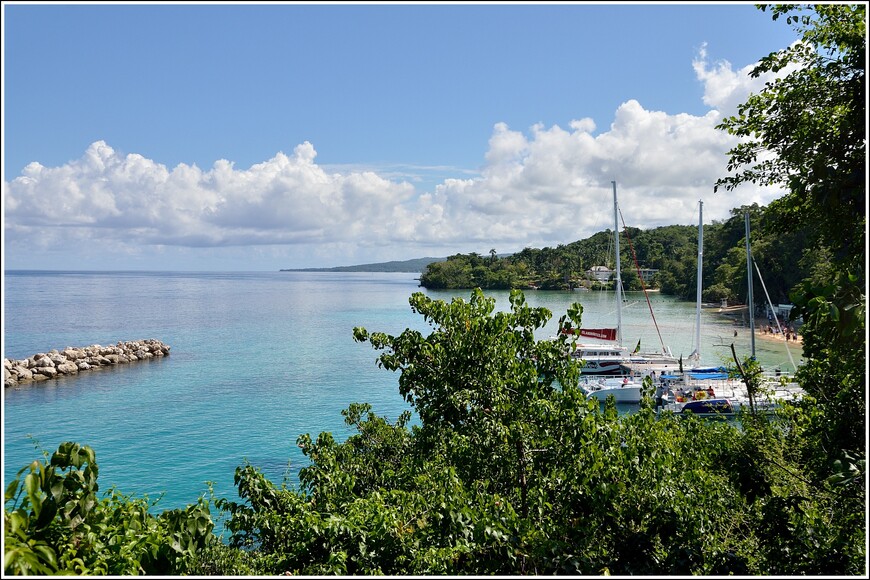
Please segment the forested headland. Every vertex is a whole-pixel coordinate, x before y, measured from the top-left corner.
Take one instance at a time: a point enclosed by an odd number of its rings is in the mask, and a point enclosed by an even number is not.
[[[813,225],[781,232],[770,227],[782,219],[775,209],[754,204],[733,209],[729,219],[703,226],[702,301],[745,303],[748,290],[745,243],[745,213],[750,213],[750,236],[752,257],[762,274],[765,285],[774,304],[790,302],[789,292],[799,282],[807,278],[822,281],[830,276],[830,251],[814,242]],[[529,248],[505,257],[498,257],[494,249],[486,257],[476,253],[452,255],[445,261],[430,263],[420,277],[421,286],[434,289],[526,289],[569,290],[580,287],[613,289],[613,279],[602,283],[589,271],[601,265],[613,270],[615,261],[613,231],[607,229],[588,238],[555,247]],[[620,232],[620,254],[622,283],[625,290],[657,289],[685,300],[696,300],[697,280],[698,226],[672,225],[645,230],[628,227]],[[763,303],[765,299],[762,288],[754,288],[755,304]],[[637,269],[655,271],[642,283]]]
[[[239,465],[235,473],[238,498],[204,496],[186,509],[153,514],[149,503],[112,489],[99,493],[96,450],[71,442],[24,467],[4,491],[4,575],[108,574],[115,575],[418,575],[867,576],[866,203],[866,4],[760,6],[761,13],[795,29],[804,42],[762,57],[752,74],[781,70],[783,76],[750,98],[718,128],[742,139],[725,157],[717,188],[726,191],[750,183],[781,186],[787,193],[765,208],[753,208],[753,252],[768,285],[786,293],[802,318],[804,363],[795,375],[806,396],[771,418],[744,412],[736,424],[656,413],[649,393],[636,413],[620,416],[612,399],[602,406],[584,397],[569,331],[552,340],[534,340],[554,313],[527,305],[522,290],[511,291],[509,312],[495,312],[495,300],[477,289],[448,303],[415,292],[408,303],[433,329],[428,335],[409,328],[397,335],[355,327],[353,339],[378,351],[377,364],[398,376],[398,389],[420,420],[412,426],[410,411],[391,422],[366,403],[352,404],[342,414],[356,433],[340,442],[329,433],[299,435],[297,443],[308,460],[296,486],[269,481],[256,465]],[[604,232],[568,248],[523,251],[510,259],[474,257],[467,286],[487,287],[486,275],[504,275],[504,287],[564,280],[603,259],[608,235]],[[675,227],[629,234],[647,267],[661,269],[660,288],[688,298],[695,284],[696,228]],[[730,220],[705,229],[705,285],[711,295],[739,292],[738,278],[745,275],[742,210]],[[582,306],[576,303],[557,319],[566,332],[582,324]],[[757,387],[754,360],[742,361],[747,387]],[[226,516],[226,528],[216,535],[212,515]],[[444,264],[461,266],[469,261],[455,258]]]

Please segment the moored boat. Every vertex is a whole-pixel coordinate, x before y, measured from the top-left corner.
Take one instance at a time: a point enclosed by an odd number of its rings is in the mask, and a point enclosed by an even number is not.
[[[640,402],[642,397],[642,383],[627,377],[602,378],[595,379],[587,379],[580,382],[580,388],[588,398],[594,398],[604,402],[609,396],[613,396],[616,403],[626,403],[635,404]]]
[[[706,417],[734,417],[744,410],[751,411],[754,407],[755,413],[772,414],[786,403],[799,401],[805,392],[791,377],[784,375],[766,375],[760,378],[759,389],[751,403],[744,381],[731,377],[718,378],[711,375],[706,378],[680,377],[665,375],[662,381],[670,381],[661,396],[662,404],[659,408],[659,412],[672,412],[676,414]]]
[[[581,337],[594,339],[601,342],[577,342],[573,356],[584,361],[581,370],[582,375],[602,376],[625,375],[622,365],[632,363],[678,363],[677,359],[670,354],[664,346],[662,353],[640,352],[640,341],[633,351],[622,344],[622,307],[623,295],[621,281],[618,210],[616,184],[613,180],[614,241],[615,251],[615,284],[617,324],[615,328],[605,328],[593,329],[581,328],[571,333]],[[636,402],[640,400],[638,395]]]

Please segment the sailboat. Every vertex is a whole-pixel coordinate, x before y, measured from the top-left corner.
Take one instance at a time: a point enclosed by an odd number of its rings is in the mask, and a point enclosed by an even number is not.
[[[678,360],[671,357],[661,357],[639,362],[632,362],[623,365],[623,370],[632,374],[643,376],[651,375],[655,372],[660,376],[667,373],[711,374],[709,373],[721,374],[724,369],[720,366],[700,366],[701,356],[701,331],[703,250],[703,201],[699,201],[698,247],[697,254],[696,320],[693,352],[687,357],[685,365],[681,356]]]
[[[794,380],[779,373],[760,377],[763,384],[760,395],[751,401],[744,381],[729,376],[720,368],[705,368],[695,367],[688,372],[675,376],[665,375],[676,380],[680,385],[679,389],[663,393],[661,410],[666,410],[681,414],[690,414],[702,417],[729,417],[737,415],[743,408],[753,408],[757,412],[771,414],[786,401],[794,401],[802,398],[803,390]],[[752,304],[752,261],[749,231],[749,216],[748,211],[745,215],[748,288],[752,358],[755,358],[754,308]],[[698,292],[696,332],[696,349],[690,356],[700,355],[700,333],[702,226],[702,221],[699,225]]]
[[[606,342],[591,343],[585,342],[577,344],[573,356],[583,361],[581,372],[581,388],[588,397],[593,397],[603,401],[612,394],[618,403],[640,403],[642,383],[636,376],[631,376],[625,369],[625,364],[675,363],[679,362],[674,357],[661,353],[640,353],[640,341],[633,351],[622,344],[622,293],[618,217],[618,206],[616,182],[612,181],[613,190],[614,220],[615,277],[617,328],[591,329],[581,328],[576,331],[579,336],[598,339]]]

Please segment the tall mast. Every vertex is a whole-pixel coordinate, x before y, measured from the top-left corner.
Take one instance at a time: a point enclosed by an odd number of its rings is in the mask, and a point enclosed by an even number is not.
[[[703,257],[703,201],[699,199],[699,215],[698,238],[697,269],[696,325],[695,348],[694,352],[689,357],[700,360],[701,330],[702,271]]]
[[[617,308],[617,340],[619,345],[622,345],[621,317],[622,297],[620,258],[619,233],[618,224],[618,210],[617,199],[616,182],[612,180],[614,207],[614,234],[615,256],[616,279],[615,280]]]
[[[755,330],[754,315],[753,292],[752,258],[750,240],[750,215],[746,210],[745,214],[746,248],[747,269],[748,277],[748,291],[747,300],[750,324],[751,346],[752,359],[755,359],[756,352],[755,343]]]

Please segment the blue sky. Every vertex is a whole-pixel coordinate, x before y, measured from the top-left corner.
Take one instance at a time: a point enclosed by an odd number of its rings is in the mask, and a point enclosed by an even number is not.
[[[4,269],[84,269],[253,270],[345,265],[496,249],[501,253],[568,243],[612,226],[611,181],[616,180],[625,223],[638,228],[697,223],[697,201],[703,198],[705,222],[728,218],[730,209],[745,203],[769,203],[783,192],[750,186],[713,194],[713,182],[726,174],[726,153],[735,141],[713,127],[765,81],[747,75],[758,59],[797,40],[793,29],[747,3],[699,4],[261,4],[3,4],[3,171]]]

